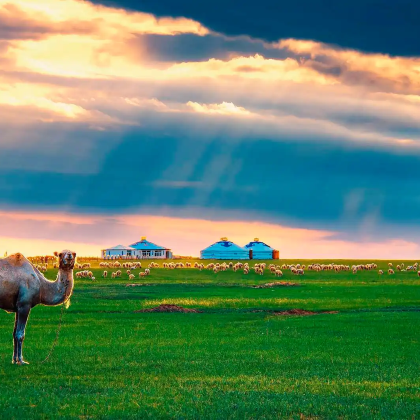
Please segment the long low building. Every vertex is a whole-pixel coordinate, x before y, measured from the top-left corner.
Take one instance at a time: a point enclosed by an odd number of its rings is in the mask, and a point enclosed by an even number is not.
[[[168,248],[162,247],[164,246],[157,245],[149,241],[147,241],[146,237],[142,237],[141,240],[130,245],[130,246],[136,250],[136,255],[138,255],[138,258],[145,259],[172,259],[172,251]]]
[[[101,250],[102,258],[106,259],[123,258],[127,258],[134,257],[136,249],[122,245],[117,245],[106,249]]]
[[[105,249],[101,250],[102,258],[107,259],[172,259],[172,253],[171,249],[155,244],[149,241],[147,241],[146,237],[142,237],[140,241],[134,243],[129,246],[119,245]]]

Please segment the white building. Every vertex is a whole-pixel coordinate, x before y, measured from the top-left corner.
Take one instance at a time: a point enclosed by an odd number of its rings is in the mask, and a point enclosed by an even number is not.
[[[248,250],[250,259],[259,259],[263,260],[272,259],[279,259],[279,252],[263,242],[260,241],[258,237],[253,240],[243,247]]]
[[[201,254],[201,259],[211,259],[230,260],[234,260],[249,259],[249,251],[241,247],[230,241],[224,237],[219,241],[202,250],[200,254]]]
[[[147,241],[146,237],[142,237],[140,241],[137,242],[130,245],[135,251],[136,258],[143,259],[172,259],[172,251],[169,249],[159,245],[157,245],[149,241]]]
[[[122,245],[116,245],[116,246],[101,250],[102,258],[107,259],[128,258],[133,258],[135,255],[136,249]]]
[[[146,237],[142,237],[141,240],[129,246],[119,245],[105,249],[101,250],[102,258],[107,259],[168,259],[172,258],[172,251],[169,249],[155,244],[151,242],[146,240]]]

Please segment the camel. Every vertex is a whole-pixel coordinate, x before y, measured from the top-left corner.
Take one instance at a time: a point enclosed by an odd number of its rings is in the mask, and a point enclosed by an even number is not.
[[[25,330],[29,315],[32,308],[39,304],[49,306],[56,306],[66,302],[70,297],[73,291],[74,282],[73,275],[73,271],[76,255],[73,251],[64,250],[60,253],[55,252],[54,254],[59,260],[59,269],[56,281],[47,280],[21,253],[13,254],[6,258],[0,259],[0,308],[6,311],[15,313],[15,321],[13,335],[14,347],[12,363],[19,365],[25,365],[29,363],[24,360],[22,354],[23,343],[25,335]]]

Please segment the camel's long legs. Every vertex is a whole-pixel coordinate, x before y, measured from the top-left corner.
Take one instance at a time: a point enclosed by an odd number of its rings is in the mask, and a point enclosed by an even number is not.
[[[16,340],[17,354],[17,358],[16,363],[21,364],[28,364],[23,359],[22,355],[23,343],[25,335],[25,331],[26,325],[30,311],[30,306],[27,305],[20,307],[19,306],[16,315],[17,321],[14,334],[14,339]]]
[[[18,349],[17,344],[16,334],[18,318],[18,314],[16,311],[15,316],[15,318],[13,334],[13,346],[14,344],[13,351],[13,357],[12,362],[13,364],[17,363],[17,358],[18,356],[17,351],[18,353],[17,347]]]

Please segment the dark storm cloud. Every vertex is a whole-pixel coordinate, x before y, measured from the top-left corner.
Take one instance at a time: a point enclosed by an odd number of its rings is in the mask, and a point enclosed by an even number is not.
[[[303,140],[299,141],[286,135],[281,142],[272,138],[224,138],[229,134],[219,130],[201,138],[194,138],[195,133],[185,137],[185,132],[163,124],[159,132],[153,124],[146,123],[141,127],[122,134],[117,142],[113,138],[115,134],[104,132],[95,134],[100,144],[113,146],[99,160],[96,148],[90,155],[86,146],[82,160],[70,156],[75,168],[75,173],[42,172],[26,169],[23,160],[19,169],[12,169],[0,164],[0,205],[2,209],[21,208],[39,210],[115,214],[137,213],[227,220],[229,213],[236,219],[284,223],[296,227],[341,230],[342,237],[373,238],[392,237],[393,232],[390,226],[398,226],[398,232],[412,238],[420,232],[414,227],[420,223],[420,175],[418,171],[420,155],[412,150],[393,151],[334,142]],[[95,173],[85,173],[78,165],[89,165],[89,160],[95,163]],[[52,128],[42,134],[52,136],[57,135]],[[61,151],[57,150],[52,159],[60,159]],[[29,159],[38,159],[35,150]],[[68,132],[68,138],[74,138],[74,133]],[[12,158],[13,152],[9,150],[8,159]],[[90,143],[87,134],[84,142]]]
[[[136,42],[139,42],[142,50],[146,52],[148,58],[160,61],[198,61],[207,60],[211,58],[226,59],[239,55],[244,56],[259,54],[267,58],[282,59],[295,56],[290,52],[270,47],[261,41],[256,40],[252,40],[246,37],[236,38],[228,38],[217,35],[198,36],[193,34],[183,34],[175,36],[169,36],[150,34],[137,36],[135,41],[131,45],[135,47]]]
[[[221,0],[202,1],[188,0],[144,0],[140,2],[133,0],[96,0],[92,2],[152,13],[161,16],[184,16],[200,22],[211,29],[229,35],[246,35],[271,41],[283,38],[310,39],[365,51],[388,53],[394,55],[420,55],[420,26],[417,21],[420,14],[420,3],[416,0],[382,0],[328,1],[318,2],[307,0],[281,2],[277,0],[262,0],[258,2],[238,0],[225,1]]]

